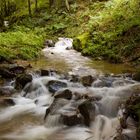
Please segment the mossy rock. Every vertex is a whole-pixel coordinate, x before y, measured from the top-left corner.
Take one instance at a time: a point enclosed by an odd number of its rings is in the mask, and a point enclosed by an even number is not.
[[[82,51],[87,45],[88,43],[88,39],[89,41],[90,37],[89,33],[85,33],[75,38],[73,44],[74,49],[78,51]]]

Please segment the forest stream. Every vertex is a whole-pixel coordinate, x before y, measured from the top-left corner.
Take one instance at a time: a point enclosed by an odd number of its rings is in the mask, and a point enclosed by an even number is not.
[[[6,92],[3,90],[7,89],[12,94],[0,98],[0,140],[123,140],[118,138],[122,135],[124,140],[136,140],[136,130],[137,122],[130,116],[126,121],[128,127],[124,129],[119,123],[125,112],[125,102],[132,94],[137,92],[137,89],[140,89],[140,83],[133,80],[129,73],[120,74],[120,69],[125,70],[125,66],[119,65],[119,71],[114,72],[110,70],[111,64],[110,64],[108,69],[102,70],[105,68],[98,69],[102,66],[101,62],[95,65],[91,59],[83,56],[78,52],[72,49],[72,39],[66,38],[60,38],[58,42],[56,42],[54,47],[47,47],[42,50],[46,58],[46,61],[50,61],[50,70],[30,71],[27,73],[25,83],[23,84],[25,78],[13,78],[4,81],[0,88],[1,92]],[[63,73],[56,72],[61,69]]]

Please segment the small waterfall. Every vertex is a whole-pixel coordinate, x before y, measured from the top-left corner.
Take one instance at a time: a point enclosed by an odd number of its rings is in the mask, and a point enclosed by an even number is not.
[[[123,77],[115,77],[111,76],[107,77],[97,74],[96,70],[89,68],[86,64],[90,59],[82,56],[78,53],[72,49],[72,44],[73,40],[66,38],[60,38],[53,48],[45,48],[44,53],[51,58],[60,59],[58,60],[64,59],[71,66],[71,70],[66,78],[58,74],[55,74],[47,76],[41,76],[38,74],[32,74],[33,78],[32,82],[26,85],[23,90],[10,98],[14,101],[15,105],[10,105],[5,107],[0,110],[0,122],[1,126],[0,131],[0,139],[5,140],[114,140],[114,136],[115,137],[120,126],[119,118],[122,114],[120,107],[125,100],[134,92],[134,86],[140,86],[140,84],[130,79]],[[99,98],[99,100],[94,100],[93,102],[95,109],[95,113],[92,114],[91,125],[89,128],[84,124],[79,123],[74,126],[67,126],[62,120],[62,115],[70,115],[67,117],[71,117],[75,119],[80,118],[80,113],[77,106],[87,98],[92,97]],[[59,89],[55,92],[62,92],[67,89],[71,91],[72,96],[71,99],[57,99],[54,97],[54,93],[51,93],[48,87],[48,81],[56,81],[64,83],[68,86]],[[90,75],[90,74],[96,78],[91,87],[84,87],[80,81],[72,82],[69,77],[72,75],[76,75],[81,77],[84,75]],[[122,132],[124,134],[133,138],[135,133],[135,127],[130,127]],[[13,81],[6,84],[7,88],[13,88]],[[48,113],[44,121],[44,117],[46,113],[46,109],[48,109]],[[72,115],[76,115],[73,117]]]

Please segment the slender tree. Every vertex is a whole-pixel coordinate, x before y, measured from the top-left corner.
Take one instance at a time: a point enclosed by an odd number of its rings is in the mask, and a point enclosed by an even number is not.
[[[38,0],[35,0],[35,10],[37,13],[38,7]]]
[[[31,7],[31,2],[32,1],[28,0],[28,8],[29,16],[32,16]]]

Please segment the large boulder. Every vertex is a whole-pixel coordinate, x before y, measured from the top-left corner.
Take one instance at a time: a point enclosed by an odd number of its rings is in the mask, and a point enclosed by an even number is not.
[[[24,88],[26,84],[31,82],[33,78],[32,79],[32,75],[28,74],[21,74],[23,75],[19,75],[16,79],[15,86],[16,89],[23,89]]]
[[[56,98],[61,98],[68,99],[68,100],[72,99],[72,91],[68,90],[70,89],[66,89],[64,90],[59,91],[53,96]]]
[[[47,85],[49,90],[51,93],[55,93],[56,92],[62,88],[66,88],[67,87],[67,83],[60,81],[56,80],[52,80],[50,81],[49,81]]]
[[[79,105],[78,107],[79,111],[84,118],[84,123],[86,126],[90,126],[91,121],[94,120],[95,114],[95,106],[90,100],[86,100],[84,101],[80,104]]]
[[[93,82],[95,79],[96,78],[94,78],[90,75],[86,76],[81,77],[80,82],[81,80],[81,83],[85,86],[91,86]]]

